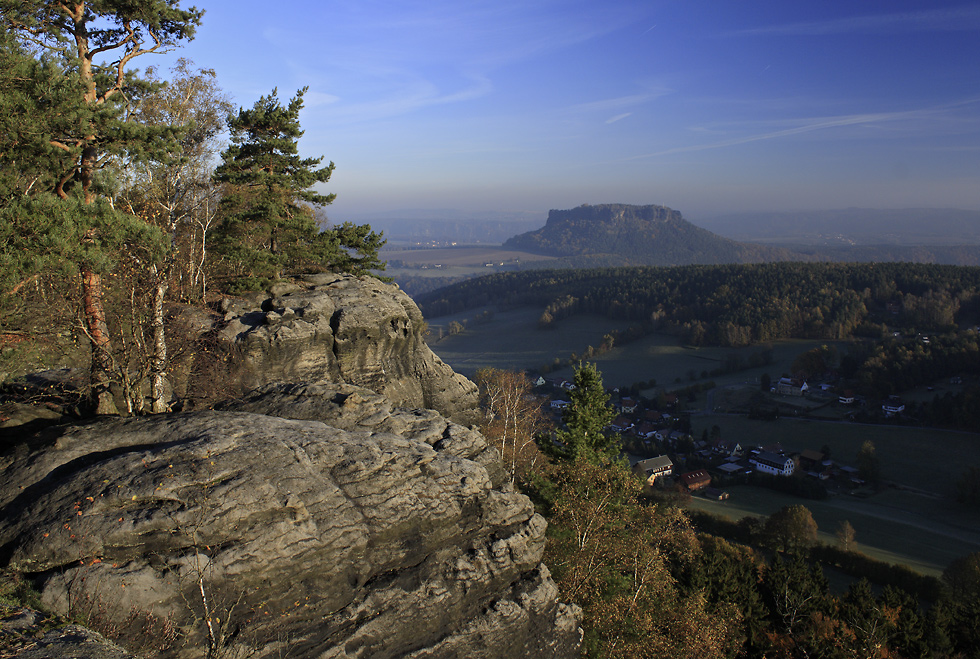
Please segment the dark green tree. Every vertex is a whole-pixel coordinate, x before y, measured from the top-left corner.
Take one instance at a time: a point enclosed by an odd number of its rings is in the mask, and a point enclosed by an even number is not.
[[[877,456],[874,444],[871,440],[866,440],[862,445],[857,456],[857,465],[860,477],[876,488],[880,486],[881,476],[880,462]]]
[[[554,443],[546,441],[544,450],[562,459],[577,460],[584,459],[592,462],[613,458],[618,455],[620,448],[619,436],[606,430],[617,414],[609,403],[609,395],[604,388],[601,374],[593,363],[581,363],[575,368],[573,380],[575,387],[570,393],[570,402],[562,412],[563,429],[557,431]]]
[[[315,208],[330,204],[336,195],[316,192],[313,186],[328,182],[334,169],[334,163],[321,167],[323,158],[301,158],[298,153],[298,140],[304,133],[300,126],[299,115],[307,88],[302,88],[286,105],[281,102],[275,89],[269,96],[263,96],[249,109],[243,109],[228,118],[232,144],[222,155],[223,162],[215,171],[215,180],[228,185],[228,191],[222,202],[225,218],[216,233],[217,249],[239,268],[239,273],[252,277],[279,277],[285,270],[318,266],[338,270],[348,268],[359,272],[383,267],[376,256],[384,240],[366,225],[361,227],[347,223],[336,229],[323,231],[317,222]]]
[[[181,41],[191,39],[203,13],[193,8],[181,10],[178,0],[75,0],[71,3],[42,0],[0,0],[0,18],[5,29],[36,53],[39,65],[34,67],[35,77],[26,83],[38,90],[52,82],[51,69],[60,66],[66,81],[50,96],[39,96],[36,119],[25,116],[27,129],[14,140],[19,155],[34,151],[42,156],[32,164],[36,172],[21,180],[25,194],[54,194],[65,202],[60,212],[76,210],[79,218],[74,229],[75,242],[86,246],[81,250],[70,250],[61,258],[71,258],[71,252],[86,251],[92,258],[75,263],[80,274],[85,331],[92,345],[92,400],[96,413],[113,413],[117,410],[108,388],[113,378],[114,363],[103,297],[102,275],[113,269],[113,255],[118,255],[121,245],[117,239],[129,234],[130,220],[110,206],[108,211],[87,209],[108,192],[98,184],[97,173],[115,158],[127,152],[132,158],[151,152],[170,141],[176,132],[170,128],[151,127],[126,121],[124,109],[127,100],[146,91],[147,85],[128,70],[133,59],[152,52],[164,52]]]
[[[803,550],[813,545],[817,539],[818,527],[809,510],[804,506],[800,505],[786,506],[768,517],[765,523],[764,532],[767,542],[771,547],[790,552]]]

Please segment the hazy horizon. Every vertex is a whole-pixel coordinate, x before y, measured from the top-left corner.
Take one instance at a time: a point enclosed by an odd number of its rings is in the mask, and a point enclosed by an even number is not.
[[[300,153],[336,162],[334,178],[324,190],[338,194],[329,214],[336,219],[403,208],[458,208],[466,212],[573,208],[584,203],[662,204],[693,219],[727,213],[838,208],[980,208],[980,5],[961,2],[866,1],[799,4],[762,0],[746,3],[547,0],[531,3],[514,1],[374,0],[333,3],[293,0],[270,7],[255,0],[206,0],[204,22],[193,42],[167,56],[142,58],[164,70],[179,56],[211,69],[237,105],[248,107],[276,87],[284,101],[308,84]]]

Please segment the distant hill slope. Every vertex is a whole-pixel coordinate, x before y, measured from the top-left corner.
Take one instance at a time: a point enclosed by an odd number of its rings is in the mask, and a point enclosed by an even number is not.
[[[789,212],[759,212],[734,214],[696,220],[698,226],[736,240],[803,245],[852,245],[959,246],[980,244],[980,211],[926,208],[910,209],[882,209],[848,208],[832,210]]]
[[[592,262],[601,261],[600,255],[611,255],[632,265],[658,265],[752,263],[799,259],[792,251],[775,247],[740,243],[720,236],[687,222],[679,212],[663,206],[650,205],[602,204],[585,205],[569,210],[551,210],[544,228],[512,237],[503,244],[505,248],[564,257],[588,257]]]

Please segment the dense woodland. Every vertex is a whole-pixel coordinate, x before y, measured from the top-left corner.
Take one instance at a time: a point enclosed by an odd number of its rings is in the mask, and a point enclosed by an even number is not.
[[[842,339],[857,335],[882,336],[888,326],[914,332],[950,331],[963,322],[975,323],[980,311],[980,268],[906,263],[856,264],[807,263],[773,263],[769,264],[618,268],[611,269],[538,271],[494,274],[463,282],[418,298],[425,315],[433,317],[491,304],[506,306],[532,306],[542,309],[541,325],[547,326],[575,313],[589,313],[631,321],[651,329],[675,333],[692,345],[740,346],[786,338]]]
[[[315,271],[365,272],[384,268],[377,255],[384,240],[367,225],[328,222],[323,209],[334,197],[312,189],[328,181],[335,165],[297,156],[304,88],[285,101],[273,90],[249,108],[234,109],[212,71],[198,69],[183,59],[166,75],[150,67],[150,54],[168,51],[193,38],[204,12],[180,7],[178,0],[157,0],[55,3],[38,0],[1,0],[0,5],[0,309],[0,376],[78,363],[88,351],[91,378],[76,385],[87,387],[89,403],[78,408],[81,412],[116,413],[123,397],[126,412],[142,412],[147,399],[154,413],[169,409],[164,383],[181,333],[180,306],[207,303],[214,288],[240,292],[260,288],[284,274]],[[206,354],[202,346],[188,347],[186,354]],[[227,129],[230,145],[220,140]]]

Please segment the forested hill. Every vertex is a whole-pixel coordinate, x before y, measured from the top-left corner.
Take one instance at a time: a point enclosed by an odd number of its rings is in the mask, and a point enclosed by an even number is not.
[[[427,318],[491,304],[541,308],[541,323],[544,328],[576,313],[592,313],[638,323],[638,327],[676,333],[691,344],[745,345],[783,338],[840,339],[855,335],[883,336],[889,323],[924,332],[946,331],[962,324],[973,326],[980,320],[980,268],[906,263],[860,264],[804,263],[700,265],[677,267],[644,267],[578,270],[531,271],[496,274],[462,282],[416,298]]]
[[[801,259],[788,249],[741,243],[719,236],[686,221],[679,212],[666,207],[653,205],[602,204],[585,205],[569,210],[551,210],[545,226],[538,230],[515,236],[504,243],[505,248],[564,257],[578,256],[615,255],[633,265],[661,265],[751,263]]]

